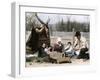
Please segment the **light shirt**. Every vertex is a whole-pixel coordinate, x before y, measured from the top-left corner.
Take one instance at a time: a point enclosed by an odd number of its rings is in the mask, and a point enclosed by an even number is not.
[[[76,38],[78,37],[74,37],[74,46],[73,44],[74,49],[79,49],[79,50],[76,50],[76,54],[79,55],[80,52],[80,49],[85,48],[88,48],[88,44],[85,37],[81,36],[80,41]]]
[[[81,37],[80,40],[80,42],[77,38],[76,36],[74,39],[74,48],[88,48],[88,45],[85,37]]]
[[[72,45],[68,44],[65,48],[65,52],[71,52],[73,48],[72,49]]]

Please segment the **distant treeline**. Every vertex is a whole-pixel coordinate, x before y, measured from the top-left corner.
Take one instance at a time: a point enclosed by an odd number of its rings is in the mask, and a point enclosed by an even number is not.
[[[72,21],[69,21],[69,20],[65,22],[63,21],[63,18],[62,21],[59,21],[58,23],[55,24],[55,26],[52,26],[50,27],[50,31],[53,31],[56,30],[56,31],[72,32],[74,28],[75,31],[81,31],[81,32],[89,32],[90,29],[90,24],[89,23],[86,23],[84,22],[84,23],[81,23],[81,22],[76,22],[76,21],[73,21],[73,22]],[[52,28],[55,27],[55,28]],[[53,30],[54,29],[54,30]]]

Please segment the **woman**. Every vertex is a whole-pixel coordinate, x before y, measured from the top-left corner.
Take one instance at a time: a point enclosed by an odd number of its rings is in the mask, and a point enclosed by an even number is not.
[[[54,51],[56,51],[62,53],[64,49],[64,46],[62,42],[61,37],[60,39],[58,36],[57,41],[54,45]]]
[[[86,57],[86,53],[88,50],[88,45],[85,37],[81,36],[80,30],[79,32],[78,30],[75,34],[74,41],[74,46],[73,47],[75,51],[78,56],[77,58],[80,59],[85,59]]]

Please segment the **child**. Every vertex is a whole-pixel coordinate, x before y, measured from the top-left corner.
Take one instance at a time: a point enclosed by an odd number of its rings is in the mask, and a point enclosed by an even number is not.
[[[73,48],[71,42],[68,42],[66,48],[65,46],[64,54],[65,52],[65,56],[69,56],[70,57],[74,56]]]

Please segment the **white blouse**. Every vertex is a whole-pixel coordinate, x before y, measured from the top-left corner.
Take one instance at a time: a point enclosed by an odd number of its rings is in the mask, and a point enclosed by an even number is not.
[[[74,37],[74,48],[78,48],[76,49],[80,48],[78,49],[85,48],[87,47],[88,49],[88,45],[86,39],[86,38],[81,36],[80,41],[76,38],[78,37]]]

